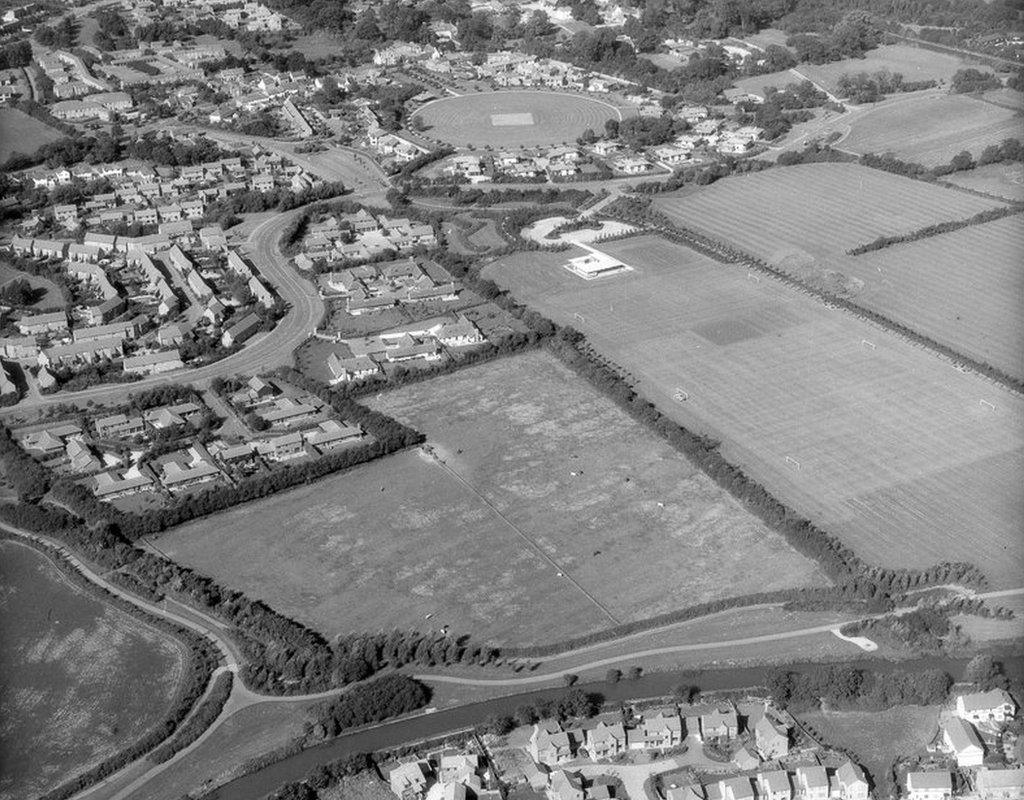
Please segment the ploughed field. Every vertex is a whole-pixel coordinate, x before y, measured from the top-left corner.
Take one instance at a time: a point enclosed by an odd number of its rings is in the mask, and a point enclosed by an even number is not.
[[[426,125],[425,136],[459,147],[473,146],[506,148],[573,143],[587,128],[600,132],[608,119],[622,119],[623,112],[609,103],[581,95],[549,91],[534,91],[527,90],[473,93],[430,101],[415,113]]]
[[[183,668],[185,654],[180,644],[68,582],[53,563],[29,547],[9,542],[0,544],[0,674],[4,675],[0,695],[0,798],[18,799],[39,796],[141,738],[168,711]]]
[[[580,280],[561,266],[574,252],[516,254],[492,263],[484,272],[517,297],[557,321],[584,331],[594,348],[635,375],[641,392],[682,424],[721,439],[724,453],[786,502],[841,539],[867,562],[896,567],[925,567],[947,560],[972,561],[998,586],[1018,586],[1024,570],[1024,556],[1019,545],[1024,506],[1018,487],[1024,482],[1024,400],[982,378],[960,372],[933,354],[766,276],[752,281],[743,267],[723,264],[657,237],[642,236],[600,246],[634,270],[594,281]]]
[[[851,121],[849,133],[837,143],[837,147],[858,153],[892,153],[902,159],[930,167],[949,162],[952,157],[965,150],[977,157],[986,146],[1000,143],[1007,138],[1020,138],[1021,122],[1016,109],[965,94],[947,94],[925,93],[900,98],[865,110]]]
[[[665,194],[655,200],[656,207],[676,223],[733,244],[783,270],[891,318],[962,353],[1018,376],[1024,376],[1024,320],[1018,312],[1021,284],[1019,265],[1021,217],[1014,217],[856,256],[847,256],[847,251],[880,237],[909,233],[936,223],[966,219],[982,211],[1004,205],[998,201],[851,164],[807,164],[725,179],[699,192]]]
[[[380,395],[369,404],[424,431],[437,458],[419,450],[399,454],[273,498],[176,529],[161,537],[159,546],[171,556],[328,634],[395,627],[436,628],[446,625],[484,641],[518,644],[551,642],[710,600],[775,589],[825,584],[816,563],[798,554],[665,443],[545,352],[534,352],[492,362]]]

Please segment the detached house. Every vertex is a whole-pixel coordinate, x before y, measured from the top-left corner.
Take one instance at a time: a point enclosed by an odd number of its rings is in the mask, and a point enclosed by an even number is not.
[[[1016,705],[1008,693],[1000,689],[995,689],[985,692],[978,692],[957,696],[954,712],[956,716],[975,725],[983,723],[997,723],[1001,724],[1012,718],[1016,711]]]
[[[751,778],[743,776],[739,776],[732,778],[720,781],[719,786],[723,800],[754,800],[755,796]]]
[[[600,759],[614,757],[627,749],[627,737],[625,729],[621,723],[609,724],[601,720],[596,726],[586,731],[586,747],[592,759]]]
[[[681,745],[683,738],[683,725],[677,709],[673,707],[664,709],[655,710],[645,714],[638,730],[641,745],[645,748],[654,749],[667,749]]]
[[[738,716],[733,706],[723,706],[701,715],[700,720],[701,735],[704,740],[713,739],[725,739],[737,737],[738,732]]]
[[[908,800],[943,800],[952,796],[952,780],[951,773],[947,771],[935,771],[931,772],[908,772],[906,779],[907,796]]]
[[[536,724],[530,738],[529,749],[531,755],[536,762],[550,766],[566,762],[573,758],[579,743],[574,734],[563,730],[559,722],[552,720],[546,720]]]
[[[762,758],[769,760],[777,759],[787,754],[789,750],[789,736],[788,729],[770,719],[767,714],[761,717],[754,726],[755,741],[757,749]]]
[[[833,794],[837,790],[842,800],[868,800],[869,787],[863,770],[851,761],[847,761],[835,771],[833,785]]]
[[[761,800],[792,800],[793,792],[789,774],[784,770],[775,770],[757,774],[758,794]]]
[[[424,796],[431,778],[430,767],[426,761],[416,761],[399,765],[390,772],[389,781],[392,791],[403,800],[413,800]]]
[[[974,729],[969,723],[958,717],[953,717],[945,725],[943,729],[943,741],[946,747],[954,756],[959,767],[967,767],[980,766],[984,758],[984,749],[978,736]]]
[[[830,793],[830,782],[825,766],[809,766],[807,767],[799,767],[796,772],[797,784],[804,800],[828,800]]]

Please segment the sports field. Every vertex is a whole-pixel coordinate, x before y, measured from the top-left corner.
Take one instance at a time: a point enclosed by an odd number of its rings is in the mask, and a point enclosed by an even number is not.
[[[162,536],[158,545],[171,556],[263,600],[329,634],[398,627],[433,628],[445,625],[490,641],[517,643],[553,641],[715,598],[824,582],[816,564],[797,554],[670,448],[546,353],[532,353],[500,360],[378,396],[371,405],[423,429],[444,465],[422,452],[403,453],[250,506],[186,526]]]
[[[965,188],[985,193],[996,197],[1018,202],[1024,202],[1024,164],[989,164],[969,171],[955,173],[946,177],[946,181]]]
[[[60,139],[62,134],[57,130],[16,109],[8,108],[0,108],[0,164],[16,152],[31,156],[41,145]]]
[[[30,548],[10,542],[0,544],[0,672],[3,676],[0,709],[0,798],[15,800],[40,795],[132,743],[167,712],[183,667],[184,652],[178,643],[109,606],[78,587],[71,585],[51,562]]]
[[[893,319],[908,322],[921,333],[955,347],[957,351],[1024,379],[1024,317],[1021,313],[1021,300],[1024,296],[1024,224],[1021,216],[1013,216],[950,233],[845,259],[839,267],[845,275],[862,282],[863,288],[854,300]]]
[[[868,110],[852,119],[849,133],[837,142],[837,147],[858,153],[892,153],[902,159],[930,166],[946,163],[959,152],[966,150],[976,157],[987,146],[1020,136],[1021,122],[1015,110],[967,95],[927,93],[903,97]]]
[[[721,439],[724,451],[782,499],[840,538],[868,562],[898,567],[923,567],[946,560],[974,561],[999,586],[1020,586],[1024,557],[1019,545],[1024,506],[1018,487],[1024,482],[1024,400],[982,379],[959,372],[930,353],[769,278],[751,280],[743,268],[720,264],[690,250],[655,237],[638,237],[601,246],[634,270],[608,279],[582,281],[560,266],[573,252],[517,254],[493,263],[484,273],[545,314],[583,330],[595,347],[639,378],[639,390],[680,422]],[[674,400],[681,389],[687,400]]]
[[[1000,205],[998,201],[850,164],[809,164],[726,179],[698,192],[659,195],[656,207],[681,224],[731,243],[801,278],[882,313],[970,356],[990,360],[1016,375],[1022,369],[1021,325],[1014,307],[1021,284],[1019,262],[1019,217],[853,257],[845,255],[848,250],[886,235],[908,232],[942,221],[959,220]]]
[[[425,136],[459,147],[484,147],[507,148],[572,143],[588,128],[601,132],[607,119],[623,119],[623,112],[609,103],[575,94],[533,90],[485,92],[444,98],[427,103],[415,113],[426,125]]]

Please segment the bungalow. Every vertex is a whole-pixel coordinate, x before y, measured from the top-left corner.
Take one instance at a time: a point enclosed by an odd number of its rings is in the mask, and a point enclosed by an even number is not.
[[[959,767],[972,767],[981,765],[984,758],[984,748],[973,727],[960,717],[953,717],[943,726],[943,741],[946,749],[953,754]]]
[[[627,735],[622,723],[609,724],[603,721],[599,721],[596,726],[586,731],[585,736],[585,744],[591,758],[595,760],[614,757],[627,749]]]
[[[452,347],[478,344],[486,341],[486,339],[474,323],[463,314],[459,314],[457,321],[446,322],[439,326],[433,333],[440,342],[446,346]]]
[[[122,472],[116,471],[101,473],[90,479],[93,492],[100,500],[107,501],[144,491],[150,491],[154,489],[154,483],[145,470],[138,467],[133,467]]]
[[[147,424],[157,429],[166,429],[184,425],[189,418],[199,413],[202,409],[197,403],[189,402],[180,404],[149,409],[144,412],[143,416]]]
[[[81,440],[77,438],[72,438],[67,441],[65,453],[70,469],[78,473],[92,472],[101,468],[102,464],[93,454],[88,446]]]
[[[952,796],[952,777],[949,771],[933,771],[931,772],[909,772],[906,777],[907,800],[943,800]]]
[[[81,435],[81,428],[72,422],[54,425],[45,429],[24,434],[18,436],[18,443],[24,450],[41,454],[44,458],[48,458],[64,451],[65,447],[65,440],[74,437]]]
[[[1024,768],[1006,769],[994,769],[983,767],[976,772],[976,789],[979,796],[983,800],[1009,800],[1013,798],[1018,799],[1024,797]]]
[[[1016,705],[1008,693],[1001,689],[995,689],[985,692],[978,692],[957,696],[953,713],[958,717],[976,725],[983,723],[1004,723],[1015,715]]]
[[[148,353],[126,358],[123,366],[124,372],[134,374],[159,374],[183,368],[183,364],[178,349]]]
[[[186,450],[174,454],[163,461],[160,476],[161,483],[171,492],[181,491],[201,484],[217,480],[222,474],[210,459],[209,454],[202,445],[196,444]]]
[[[645,713],[638,729],[639,737],[639,743],[643,748],[665,749],[678,746],[682,743],[683,735],[683,726],[677,708],[671,707]]]
[[[837,789],[842,800],[868,800],[869,787],[863,769],[848,760],[835,770],[833,785],[833,792]]]
[[[297,431],[272,438],[258,445],[258,449],[261,454],[272,460],[283,460],[305,454],[304,438],[301,432]]]
[[[789,774],[786,770],[774,770],[757,774],[758,793],[761,800],[792,800],[793,792]]]
[[[800,790],[803,800],[828,800],[830,793],[830,782],[825,766],[803,766],[796,769],[797,784]]]
[[[93,424],[97,434],[101,438],[126,438],[137,435],[141,435],[145,431],[144,419],[140,416],[130,416],[120,413],[96,419]]]
[[[413,800],[413,798],[421,798],[425,795],[428,784],[431,780],[431,771],[428,762],[420,760],[398,765],[388,774],[391,789],[401,800]]]
[[[256,314],[252,313],[247,315],[228,329],[222,334],[221,341],[223,347],[230,347],[243,342],[250,338],[259,330],[261,323],[260,319]]]
[[[318,413],[319,408],[313,405],[299,402],[287,397],[283,397],[275,401],[267,408],[262,409],[258,412],[260,417],[272,425],[282,425],[289,427]]]
[[[767,715],[763,715],[757,722],[754,727],[756,747],[762,758],[766,760],[774,760],[786,755],[789,750],[789,733],[787,728],[770,719]]]
[[[332,352],[327,358],[327,367],[331,374],[329,382],[332,385],[342,382],[347,382],[364,379],[379,374],[380,370],[379,365],[367,356],[359,356],[348,358],[342,358]]]
[[[319,424],[316,430],[305,432],[304,436],[307,443],[315,447],[321,452],[325,451],[350,440],[362,438],[363,432],[359,426],[346,423],[340,423],[335,420],[325,420]]]

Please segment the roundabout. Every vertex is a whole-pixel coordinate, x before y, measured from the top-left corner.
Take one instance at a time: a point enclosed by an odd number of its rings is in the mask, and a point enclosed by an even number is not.
[[[608,119],[623,120],[623,112],[608,102],[580,95],[559,92],[530,90],[484,92],[443,98],[426,103],[415,113],[425,125],[424,135],[459,148],[512,148],[572,144],[588,127],[600,136]]]

